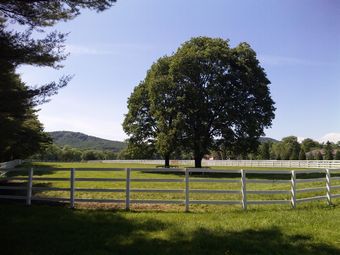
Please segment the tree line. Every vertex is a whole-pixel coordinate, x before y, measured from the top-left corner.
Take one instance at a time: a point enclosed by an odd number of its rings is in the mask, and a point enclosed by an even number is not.
[[[246,154],[235,154],[233,151],[227,150],[223,147],[219,149],[211,150],[203,157],[207,159],[223,160],[234,159],[257,160],[340,160],[340,141],[336,143],[327,142],[325,143],[320,143],[312,139],[307,138],[300,142],[295,136],[284,137],[281,141],[266,141],[261,143],[254,152]],[[132,152],[130,146],[118,152],[107,150],[85,149],[73,148],[70,146],[60,146],[53,144],[48,146],[39,153],[32,156],[30,159],[46,161],[57,161],[70,162],[94,160],[135,159],[163,159],[162,155],[158,153],[153,146],[139,148],[135,146]],[[172,159],[192,160],[194,155],[188,151],[178,149],[172,155]]]
[[[309,138],[305,139],[300,143],[298,142],[297,137],[293,136],[283,138],[280,142],[269,142],[263,143],[258,147],[257,153],[248,155],[248,158],[259,159],[293,160],[334,160],[332,159],[340,160],[340,142],[332,143],[328,141],[325,143],[320,143],[314,140]]]
[[[32,156],[31,159],[35,160],[44,161],[54,161],[69,162],[73,162],[93,160],[110,160],[117,159],[117,153],[111,151],[105,150],[81,149],[77,148],[73,148],[69,146],[63,146],[63,147],[53,144],[51,144],[44,149],[40,152]]]
[[[284,137],[281,141],[269,141],[261,142],[257,148],[252,152],[246,154],[242,153],[237,153],[222,146],[217,149],[211,150],[203,157],[207,159],[224,160],[232,159],[255,160],[307,160],[340,160],[340,141],[336,143],[327,142],[325,143],[321,143],[309,138],[304,139],[302,142],[298,142],[298,138],[294,136]],[[128,147],[120,152],[117,156],[118,159],[162,159],[162,156],[151,146],[138,149],[134,146],[132,151],[132,147]],[[185,159],[189,160],[193,159],[193,154],[187,151],[183,151],[177,150],[172,156],[173,159]]]

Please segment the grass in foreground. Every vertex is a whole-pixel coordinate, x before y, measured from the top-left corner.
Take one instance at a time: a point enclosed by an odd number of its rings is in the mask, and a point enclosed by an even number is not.
[[[35,205],[31,207],[22,206],[17,204],[0,204],[0,217],[1,221],[0,244],[2,255],[13,254],[19,255],[24,254],[49,255],[56,254],[94,254],[98,255],[131,254],[179,254],[228,254],[232,255],[249,254],[319,254],[331,255],[340,254],[340,212],[339,208],[333,208],[316,205],[303,209],[291,210],[273,210],[267,209],[251,210],[247,212],[237,211],[194,213],[175,213],[147,211],[141,212],[129,212],[105,210],[73,210],[59,206],[53,206]]]
[[[183,206],[171,206],[142,207],[140,211],[137,207],[132,207],[134,211],[83,209],[71,210],[61,205],[55,206],[38,205],[34,203],[30,208],[17,203],[13,204],[0,203],[0,251],[1,255],[14,254],[18,255],[25,254],[93,254],[97,255],[132,254],[230,254],[234,255],[247,254],[320,254],[331,255],[340,254],[340,208],[326,206],[325,201],[312,203],[299,204],[297,210],[290,209],[289,205],[249,206],[249,210],[245,212],[238,206],[191,206],[192,213],[182,213]],[[37,164],[46,167],[141,167],[141,165],[131,166],[99,164],[64,163]],[[231,189],[241,189],[236,183],[193,183],[190,188]],[[169,183],[134,183],[134,188],[183,188],[183,184]],[[172,194],[137,193],[134,198],[184,199],[183,194]],[[84,182],[76,184],[82,187],[123,188],[125,183]],[[106,172],[84,172],[78,171],[76,177],[119,177],[120,173]],[[92,193],[77,193],[77,197],[111,198],[124,197],[124,194]],[[153,174],[140,172],[134,174],[136,178],[184,178],[174,174]],[[252,184],[249,189],[290,189],[288,184]],[[39,173],[39,177],[69,177],[69,172],[58,172],[48,171]],[[204,196],[198,194],[190,199],[239,199],[239,197],[225,197],[213,194]],[[55,187],[69,187],[69,182],[38,182],[34,184]],[[69,196],[68,192],[47,191],[35,194],[41,196]],[[251,199],[284,199],[284,197],[261,197],[256,195]],[[302,185],[313,185],[309,183]]]

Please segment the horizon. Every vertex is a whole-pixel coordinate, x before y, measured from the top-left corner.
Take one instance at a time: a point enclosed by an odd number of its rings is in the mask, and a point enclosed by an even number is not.
[[[254,50],[271,83],[270,88],[272,97],[276,104],[276,116],[270,129],[265,130],[265,136],[279,140],[292,134],[300,139],[311,138],[320,142],[330,141],[335,142],[340,141],[340,121],[337,110],[340,109],[340,45],[340,2],[315,0],[311,1],[282,1],[278,2],[264,1],[214,1],[207,5],[203,2],[191,1],[184,2],[177,0],[170,3],[149,0],[141,2],[128,0],[117,2],[111,9],[99,14],[83,11],[79,17],[66,23],[60,23],[52,29],[64,32],[71,32],[66,41],[66,52],[70,52],[68,59],[63,62],[64,68],[60,70],[27,66],[20,67],[18,73],[22,74],[23,81],[32,86],[55,80],[63,74],[75,74],[74,79],[53,98],[51,102],[40,106],[39,117],[47,132],[65,130],[79,132],[109,140],[122,141],[127,138],[121,126],[124,116],[127,112],[127,100],[134,88],[145,76],[152,63],[162,56],[171,54],[184,42],[195,36],[219,37],[230,40],[230,46],[234,47],[245,40]]]

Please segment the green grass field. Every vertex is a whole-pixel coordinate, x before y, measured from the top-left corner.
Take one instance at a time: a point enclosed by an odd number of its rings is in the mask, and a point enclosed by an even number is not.
[[[183,213],[184,206],[132,206],[132,211],[126,212],[119,207],[115,208],[109,205],[93,206],[78,206],[75,210],[68,209],[68,205],[48,205],[35,203],[30,207],[25,206],[23,202],[0,202],[1,229],[0,234],[0,254],[145,254],[309,254],[340,254],[340,207],[336,205],[340,203],[339,199],[334,201],[335,206],[327,206],[325,201],[299,204],[297,209],[291,209],[289,205],[275,205],[249,206],[248,211],[243,211],[240,206],[192,205],[190,213]],[[142,167],[139,165],[86,164],[80,163],[41,163],[35,165],[42,167],[76,167]],[[184,199],[184,194],[168,193],[131,193],[133,199]],[[232,183],[191,183],[190,188],[199,189],[239,189],[241,185]],[[183,189],[183,183],[137,183],[132,183],[132,188],[142,188]],[[78,182],[76,187],[124,188],[125,183]],[[82,172],[78,171],[75,177],[123,177],[125,173],[109,172]],[[189,199],[240,199],[238,195],[204,194],[191,194]],[[124,198],[125,193],[77,193],[76,197],[115,198]],[[175,174],[147,173],[133,173],[133,178],[184,178]],[[289,185],[271,183],[269,184],[249,184],[248,189],[289,189]],[[41,177],[69,177],[69,172],[36,172]],[[69,196],[68,192],[45,191],[34,195],[52,197]],[[35,184],[53,187],[70,187],[68,182],[35,182]],[[253,195],[250,199],[286,199],[285,195]],[[298,189],[313,185],[322,187],[324,183],[315,183],[299,184]],[[235,176],[213,176],[208,178],[235,178]],[[308,193],[300,196],[313,196],[319,193]],[[190,178],[203,178],[198,175]]]
[[[155,168],[155,165],[129,164],[80,163],[34,163],[35,172],[35,176],[42,177],[63,177],[67,178],[71,175],[69,171],[54,171],[49,169],[58,168],[99,168],[123,168],[127,167],[134,168]],[[185,193],[151,193],[131,192],[131,199],[150,199],[173,200],[184,200]],[[184,189],[184,183],[168,183],[146,182],[131,182],[131,189]],[[115,172],[101,171],[76,171],[76,178],[125,178],[126,175],[124,171]],[[190,183],[190,189],[241,190],[241,183]],[[120,189],[125,189],[125,182],[91,182],[83,181],[75,183],[77,188],[97,188]],[[213,194],[191,193],[190,200],[241,200],[241,194]],[[100,192],[76,192],[76,198],[115,199],[125,199],[125,192],[114,193]],[[147,173],[140,171],[133,171],[130,178],[157,178],[184,179],[183,173]],[[247,190],[290,190],[290,184],[281,184],[273,182],[267,184],[251,183],[247,184]],[[242,206],[191,205],[191,210],[207,211],[226,210],[239,210]],[[266,195],[248,194],[248,200],[261,200],[290,199],[290,195],[286,194]],[[204,178],[215,179],[235,179],[239,180],[239,175],[204,174],[196,174],[191,177],[191,180]],[[35,181],[33,186],[40,187],[48,187],[67,188],[70,186],[69,182],[45,181]],[[44,197],[60,197],[69,198],[69,191],[38,191],[33,195]],[[320,182],[306,183],[298,184],[298,189],[313,187],[325,187],[324,181]],[[263,176],[262,175],[248,175],[249,178],[281,178],[290,179],[290,175],[279,175]],[[168,205],[164,206],[156,206],[156,208],[163,208],[167,210],[183,211],[184,206]],[[311,196],[325,195],[326,190],[323,192],[316,192],[302,193],[298,194],[298,198],[310,197]],[[251,205],[249,209],[261,207],[270,207],[282,209],[290,208],[290,205],[259,206]],[[216,169],[241,169],[236,167],[220,167]],[[340,185],[340,180],[332,183],[334,185]],[[141,208],[141,206],[136,206],[132,205],[132,208]],[[309,177],[309,175],[304,175],[303,178]],[[247,169],[257,169],[255,168],[244,168]],[[31,165],[26,165],[26,167],[31,167]],[[143,209],[148,206],[142,206]],[[39,171],[39,168],[44,169]],[[283,170],[278,168],[277,170]]]

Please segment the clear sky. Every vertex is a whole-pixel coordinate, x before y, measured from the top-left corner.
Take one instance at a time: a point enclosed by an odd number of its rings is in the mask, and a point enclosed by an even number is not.
[[[271,128],[266,131],[266,135],[278,139],[290,135],[301,137],[309,137],[320,140],[326,135],[328,139],[340,141],[340,0],[250,0],[246,1],[208,0],[174,0],[170,1],[152,0],[119,0],[111,9],[102,13],[84,11],[80,16],[69,22],[59,24],[53,28],[65,32],[70,32],[66,44],[70,56],[62,63],[66,66],[60,70],[23,66],[18,70],[27,84],[36,86],[56,79],[63,74],[74,74],[75,76],[68,86],[60,91],[58,95],[53,97],[51,102],[40,107],[39,118],[47,131],[66,130],[83,132],[87,134],[115,140],[122,140],[126,138],[121,125],[127,109],[127,99],[136,85],[145,78],[146,72],[153,62],[163,55],[171,54],[185,41],[196,36],[220,37],[229,40],[232,48],[241,42],[248,42],[255,51],[269,78],[272,97],[276,104],[276,117]]]

